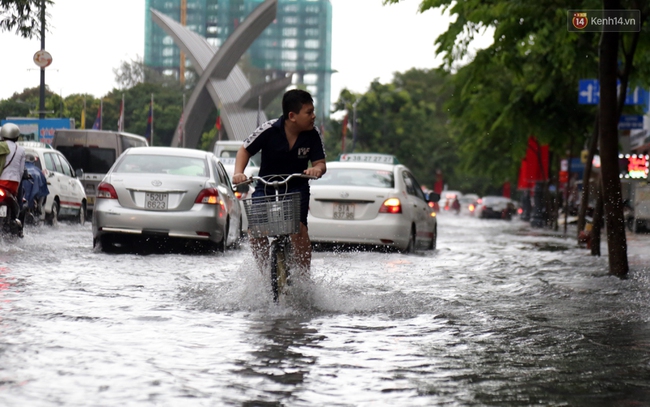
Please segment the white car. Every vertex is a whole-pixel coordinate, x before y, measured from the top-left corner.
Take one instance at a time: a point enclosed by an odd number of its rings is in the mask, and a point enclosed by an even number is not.
[[[57,223],[59,219],[71,218],[82,225],[85,224],[87,214],[86,210],[87,198],[82,184],[79,178],[83,174],[82,170],[74,170],[63,154],[47,144],[39,142],[18,142],[25,150],[26,154],[32,154],[35,158],[35,165],[42,170],[46,177],[49,194],[44,205],[44,211],[43,218],[48,224],[53,225]]]
[[[310,185],[311,195],[308,220],[309,235],[313,243],[365,245],[389,247],[406,252],[413,252],[417,247],[431,250],[436,247],[437,231],[436,213],[428,204],[419,184],[408,168],[399,164],[391,155],[367,154],[348,154],[340,157],[349,161],[327,162],[327,173],[321,179],[312,181]],[[438,194],[432,193],[431,201],[439,200]]]

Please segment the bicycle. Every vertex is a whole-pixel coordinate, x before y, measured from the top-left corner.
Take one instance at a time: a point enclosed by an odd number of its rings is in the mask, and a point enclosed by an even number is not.
[[[301,196],[299,192],[287,193],[288,183],[292,178],[299,178],[316,179],[316,177],[299,173],[287,175],[275,175],[263,177],[253,176],[241,183],[234,185],[234,188],[257,181],[274,188],[276,194],[250,198],[242,200],[248,219],[249,235],[254,238],[271,238],[270,247],[271,285],[274,302],[278,302],[281,294],[285,293],[286,289],[290,284],[289,258],[292,252],[290,235],[298,233],[300,229],[300,202]],[[280,189],[283,185],[286,191],[280,195]]]

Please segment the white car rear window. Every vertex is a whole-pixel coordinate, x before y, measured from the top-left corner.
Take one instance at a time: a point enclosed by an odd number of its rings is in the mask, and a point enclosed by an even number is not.
[[[382,170],[363,169],[359,168],[352,169],[348,168],[329,168],[325,175],[319,180],[312,181],[313,185],[329,185],[352,186],[368,187],[389,188],[394,188],[394,176],[393,172]]]
[[[205,159],[191,157],[144,155],[131,154],[126,156],[113,171],[115,173],[136,173],[186,175],[191,176],[207,177],[209,173]]]

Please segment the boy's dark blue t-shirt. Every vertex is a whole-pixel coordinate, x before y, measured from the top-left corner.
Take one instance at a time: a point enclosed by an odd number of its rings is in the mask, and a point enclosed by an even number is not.
[[[280,117],[266,122],[256,129],[254,133],[245,139],[243,145],[251,156],[262,150],[259,177],[270,175],[286,175],[296,173],[303,173],[308,167],[310,162],[321,160],[326,158],[322,137],[317,128],[300,133],[292,149],[290,151],[284,128],[284,118]],[[290,189],[308,183],[308,179],[300,178],[294,178],[289,183]]]

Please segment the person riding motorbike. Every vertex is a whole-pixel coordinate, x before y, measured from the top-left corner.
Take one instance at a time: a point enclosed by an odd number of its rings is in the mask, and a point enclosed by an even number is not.
[[[456,214],[459,214],[461,209],[460,203],[458,197],[456,196],[453,201],[452,204],[452,210],[456,212]]]
[[[16,124],[10,123],[6,123],[0,129],[0,139],[5,142],[9,152],[0,159],[0,186],[12,195],[11,199],[12,203],[11,219],[14,226],[21,227],[21,222],[17,219],[20,207],[17,198],[19,194],[20,183],[25,169],[25,151],[22,146],[19,146],[16,142],[20,135],[20,130]]]

